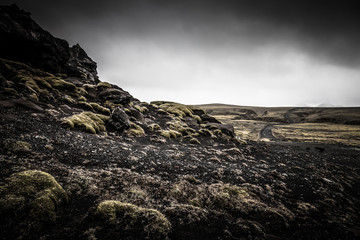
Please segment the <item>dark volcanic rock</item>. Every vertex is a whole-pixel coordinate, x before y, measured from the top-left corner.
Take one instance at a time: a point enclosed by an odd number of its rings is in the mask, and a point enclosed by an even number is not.
[[[99,97],[100,99],[105,101],[109,100],[117,104],[126,104],[130,102],[133,97],[127,92],[119,89],[113,88],[109,88],[107,89],[106,89],[101,92],[100,91]]]
[[[116,130],[121,132],[122,131],[125,129],[127,129],[130,127],[130,123],[128,115],[126,114],[124,110],[119,107],[117,107],[112,113],[109,121],[109,125],[116,129]]]
[[[89,83],[94,83],[99,82],[99,80],[97,76],[97,65],[93,60],[89,58],[85,51],[81,48],[79,44],[77,44],[69,48],[70,56],[68,64],[67,62],[68,67],[68,71],[74,76],[87,79]]]
[[[206,114],[203,114],[199,117],[201,117],[202,121],[212,123],[216,123],[220,124],[222,123],[215,118]]]
[[[36,22],[32,20],[29,13],[19,9],[15,4],[10,6],[0,6],[0,57],[25,63],[31,66],[53,73],[62,73],[80,77],[90,83],[95,83],[99,82],[96,69],[96,63],[90,59],[82,48],[78,44],[70,48],[68,42],[62,39],[57,38],[53,36],[48,32],[42,29]]]
[[[223,133],[228,135],[232,137],[236,137],[233,125],[229,124],[210,123],[209,123],[206,125],[210,128],[215,128],[220,129]]]

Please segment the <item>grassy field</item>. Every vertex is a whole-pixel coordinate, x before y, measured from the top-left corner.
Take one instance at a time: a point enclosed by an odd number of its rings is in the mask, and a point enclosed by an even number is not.
[[[262,107],[241,106],[218,104],[210,104],[208,105],[200,105],[208,114],[213,116],[222,122],[233,124],[237,135],[243,139],[256,141],[263,140],[260,135],[261,130],[268,124],[274,124],[272,131],[275,138],[280,141],[307,142],[311,142],[341,144],[360,146],[360,108],[316,108],[306,107],[302,108],[298,107],[294,108],[290,107],[276,107],[272,108]]]
[[[350,145],[360,146],[360,125],[346,125],[342,124],[322,123],[298,123],[300,124],[278,125],[274,126],[273,131],[273,135],[278,139],[284,141],[297,141],[308,142],[331,143],[339,143],[343,144]]]

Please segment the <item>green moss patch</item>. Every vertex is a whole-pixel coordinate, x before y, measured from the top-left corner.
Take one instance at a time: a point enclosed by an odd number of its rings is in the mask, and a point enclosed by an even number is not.
[[[111,88],[112,87],[110,83],[105,82],[101,82],[97,84],[96,87],[99,88]]]
[[[190,138],[189,142],[193,144],[201,144],[199,140],[197,138],[193,137],[191,138]]]
[[[89,103],[92,108],[96,111],[100,113],[104,113],[105,114],[110,115],[110,110],[107,108],[100,105],[96,103]]]
[[[150,132],[153,132],[161,130],[161,128],[158,124],[154,123],[147,126],[147,127]]]
[[[82,107],[80,108],[90,111],[94,111],[93,107],[88,103],[86,102],[80,101],[79,100],[78,105]]]
[[[86,131],[86,132],[95,134],[105,130],[105,124],[109,119],[109,117],[100,114],[96,114],[91,112],[85,112],[65,118],[62,120],[62,124],[70,128],[71,129],[77,128]]]
[[[189,127],[186,123],[179,120],[174,120],[166,123],[169,128],[169,129],[174,130],[180,133],[185,136],[190,135],[196,132],[195,130]]]
[[[163,136],[170,139],[171,138],[177,138],[182,136],[182,134],[174,130],[162,130],[161,129],[160,134]]]
[[[30,170],[11,175],[7,180],[7,184],[5,186],[1,186],[0,191],[0,214],[8,214],[9,217],[23,217],[27,220],[41,223],[44,222],[55,222],[56,218],[56,211],[60,204],[67,201],[67,194],[54,178],[50,174],[40,171],[34,170]]]
[[[22,141],[18,141],[10,139],[8,139],[4,141],[3,145],[5,150],[10,151],[8,152],[15,153],[30,152],[31,150],[31,146],[28,142]]]
[[[73,92],[76,92],[77,88],[74,84],[67,82],[59,78],[52,78],[51,80],[50,78],[51,86],[54,88],[61,90],[65,90]]]
[[[4,59],[0,59],[0,63],[3,71],[7,73],[5,74],[12,77],[7,81],[12,81],[13,85],[12,87],[16,89],[21,89],[21,94],[25,96],[31,97],[32,99],[47,100],[53,100],[54,97],[58,97],[62,95],[61,91],[66,91],[67,93],[75,96],[79,95],[83,95],[87,92],[83,89],[78,88],[73,84],[65,81],[59,77],[49,73],[30,67],[25,64],[13,61],[6,60]]]
[[[71,96],[67,95],[66,94],[63,98],[64,101],[69,104],[75,104],[76,102]]]
[[[173,102],[168,102],[156,101],[150,103],[157,106],[161,109],[165,111],[181,118],[188,116],[193,118],[197,120],[199,122],[201,122],[201,118],[199,116],[195,115],[191,108],[191,107],[178,103]]]
[[[142,208],[135,205],[118,201],[104,201],[99,204],[97,208],[97,214],[104,222],[107,225],[113,226],[112,229],[114,228],[124,233],[128,233],[141,239],[147,238],[152,239],[166,239],[171,227],[170,223],[164,215],[158,211],[154,209]]]
[[[135,109],[142,113],[146,112],[147,110],[148,112],[148,108],[144,106],[136,105],[132,107],[136,108]]]
[[[133,136],[138,136],[136,137],[144,136],[145,134],[145,130],[144,132],[143,128],[136,124],[132,122],[130,122],[130,129],[127,130],[127,133]]]
[[[80,96],[79,98],[78,96],[78,101],[86,102],[87,100],[84,96]]]

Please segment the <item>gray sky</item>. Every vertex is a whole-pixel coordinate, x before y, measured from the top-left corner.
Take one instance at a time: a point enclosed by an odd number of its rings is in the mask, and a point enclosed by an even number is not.
[[[57,37],[64,38],[71,44],[79,43],[98,65],[100,79],[120,86],[142,101],[169,100],[189,104],[214,103],[224,103],[242,105],[280,106],[315,105],[326,103],[347,106],[360,106],[360,49],[358,45],[360,41],[360,13],[355,6],[356,1],[319,0],[315,1],[301,0],[296,1],[282,0],[198,0],[165,0],[75,1],[21,0],[8,1],[4,3],[16,2],[19,7],[31,12],[34,19],[45,29]]]

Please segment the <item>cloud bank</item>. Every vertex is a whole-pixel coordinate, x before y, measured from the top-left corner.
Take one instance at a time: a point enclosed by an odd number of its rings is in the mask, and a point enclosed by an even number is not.
[[[139,0],[119,1],[39,1],[35,0],[30,3],[25,1],[16,1],[20,7],[32,12],[35,19],[57,37],[65,38],[73,44],[79,42],[98,63],[100,78],[119,85],[143,101],[159,100],[171,100],[191,104],[220,102],[244,105],[283,106],[306,104],[319,104],[325,102],[349,106],[360,106],[360,98],[355,89],[360,89],[360,50],[357,45],[360,39],[359,29],[360,21],[353,1],[287,1],[283,0],[265,1],[254,0],[238,1],[222,1],[218,0],[198,1],[143,1]]]

